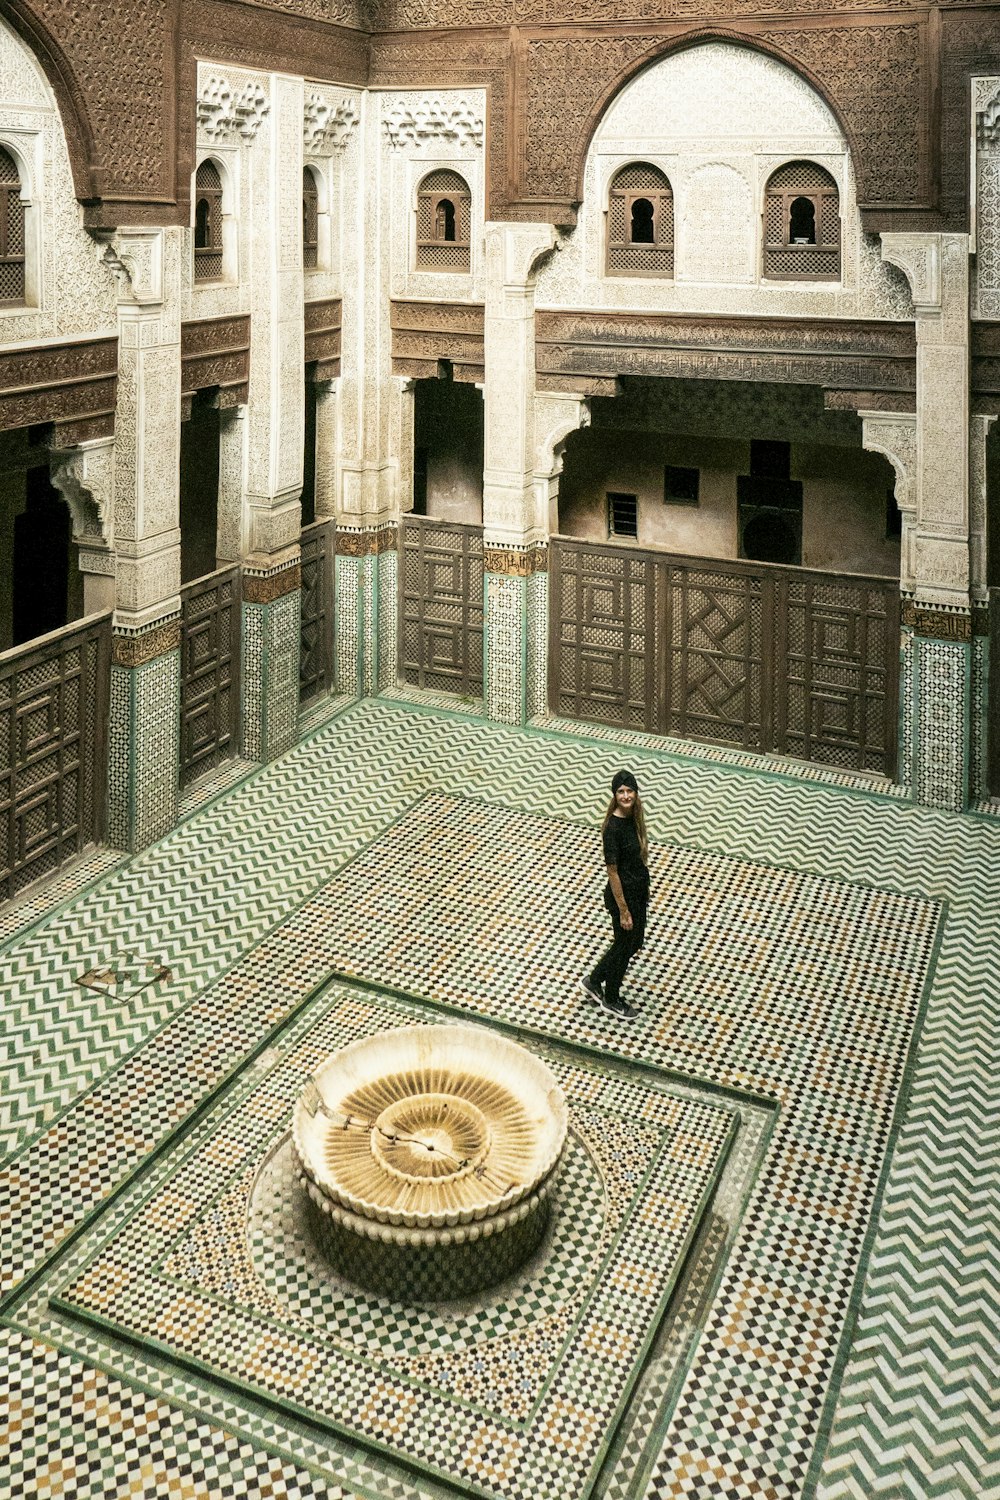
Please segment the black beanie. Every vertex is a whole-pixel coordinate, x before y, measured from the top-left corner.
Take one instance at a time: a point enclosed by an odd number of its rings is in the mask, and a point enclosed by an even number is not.
[[[638,794],[638,784],[633,774],[625,769],[616,773],[612,780],[611,787],[613,796],[621,787],[626,787]]]

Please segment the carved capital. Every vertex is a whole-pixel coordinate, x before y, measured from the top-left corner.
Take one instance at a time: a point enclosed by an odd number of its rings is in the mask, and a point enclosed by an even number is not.
[[[544,223],[490,222],[485,225],[487,268],[490,281],[501,283],[506,289],[522,289],[533,287],[541,262],[557,246],[558,234],[554,225]]]
[[[421,144],[427,141],[440,140],[466,147],[482,147],[484,133],[484,121],[481,112],[466,102],[453,103],[439,96],[431,96],[414,103],[400,101],[390,106],[383,116],[383,128],[390,145],[395,148]]]
[[[319,93],[313,90],[305,99],[303,115],[303,144],[307,154],[320,155],[325,152],[342,150],[346,147],[358,124],[360,117],[355,101],[348,99],[333,105]]]
[[[941,252],[941,235],[932,233],[914,233],[888,232],[881,235],[881,255],[883,260],[896,266],[906,275],[917,314],[940,311],[942,297]]]
[[[72,518],[74,541],[89,551],[110,553],[113,541],[114,493],[113,439],[98,439],[52,455],[51,464],[51,482],[65,500]],[[102,571],[96,566],[90,571]]]
[[[270,105],[265,87],[260,80],[251,80],[235,88],[223,77],[213,73],[200,82],[196,108],[198,130],[210,143],[238,137],[249,143],[253,141],[270,110]]]

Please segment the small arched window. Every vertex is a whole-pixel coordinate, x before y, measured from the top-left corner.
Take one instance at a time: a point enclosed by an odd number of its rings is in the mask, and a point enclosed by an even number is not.
[[[18,166],[8,151],[0,146],[0,305],[15,306],[25,304],[25,207],[21,197],[22,186]]]
[[[616,173],[610,185],[606,261],[608,274],[631,274],[672,277],[674,268],[673,242],[674,230],[673,197],[670,183],[662,171],[648,163],[630,163]]]
[[[419,185],[417,198],[417,226],[416,267],[420,270],[441,270],[466,273],[470,268],[471,194],[468,185],[458,173],[449,170],[431,172]]]
[[[763,266],[764,278],[806,280],[839,279],[841,272],[841,232],[838,188],[832,176],[822,167],[807,161],[796,161],[784,165],[771,175],[765,191]]]
[[[197,168],[195,190],[194,264],[194,278],[196,282],[212,282],[222,280],[224,263],[222,224],[223,214],[222,209],[223,187],[218,167],[210,160],[206,160]]]
[[[304,167],[303,173],[302,209],[303,215],[303,264],[305,269],[316,269],[319,263],[319,195],[317,181],[314,172],[308,167]]]

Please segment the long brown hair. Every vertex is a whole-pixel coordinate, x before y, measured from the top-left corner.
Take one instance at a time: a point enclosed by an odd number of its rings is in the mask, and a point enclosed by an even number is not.
[[[643,809],[640,794],[636,792],[633,807],[630,815],[634,823],[639,842],[641,857],[644,864],[648,864],[648,840]],[[602,834],[607,829],[609,821],[615,814],[616,798],[613,793],[602,824]]]

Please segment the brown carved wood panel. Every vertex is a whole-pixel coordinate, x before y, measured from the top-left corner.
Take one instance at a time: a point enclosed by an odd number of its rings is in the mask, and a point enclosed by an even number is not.
[[[845,769],[895,775],[898,683],[899,598],[897,582],[746,563],[677,557],[624,547],[555,539],[550,548],[550,707],[561,715],[802,758]]]
[[[642,730],[655,730],[655,654],[648,648],[655,635],[655,574],[647,556],[624,549],[598,549],[561,541],[550,548],[550,702],[555,712],[565,716]]]
[[[401,525],[400,610],[400,672],[404,681],[425,688],[475,697],[481,695],[483,682],[483,564],[482,531],[480,527],[407,516]]]
[[[680,564],[671,559],[653,559],[651,569],[662,576],[663,603],[659,611],[653,651],[664,683],[654,728],[682,738],[706,739],[756,750],[767,748],[770,699],[768,615],[765,609],[766,582],[754,570],[710,564]]]
[[[325,519],[304,527],[301,534],[301,612],[300,635],[300,702],[304,702],[330,689],[333,679],[334,578],[335,527],[332,519]]]
[[[335,379],[341,372],[342,302],[339,298],[306,301],[305,308],[305,362],[317,366],[313,379],[320,381]]]
[[[35,645],[21,647],[0,656],[0,900],[9,899],[30,882],[48,874],[103,836],[107,769],[107,713],[111,644],[110,614],[61,631]]]
[[[894,582],[775,569],[772,583],[774,602],[775,717],[773,746],[782,753],[848,770],[863,770],[894,775],[896,763],[899,644],[899,591]]]
[[[238,753],[240,636],[240,593],[238,568],[227,568],[193,581],[181,590],[181,781],[188,781]]]

